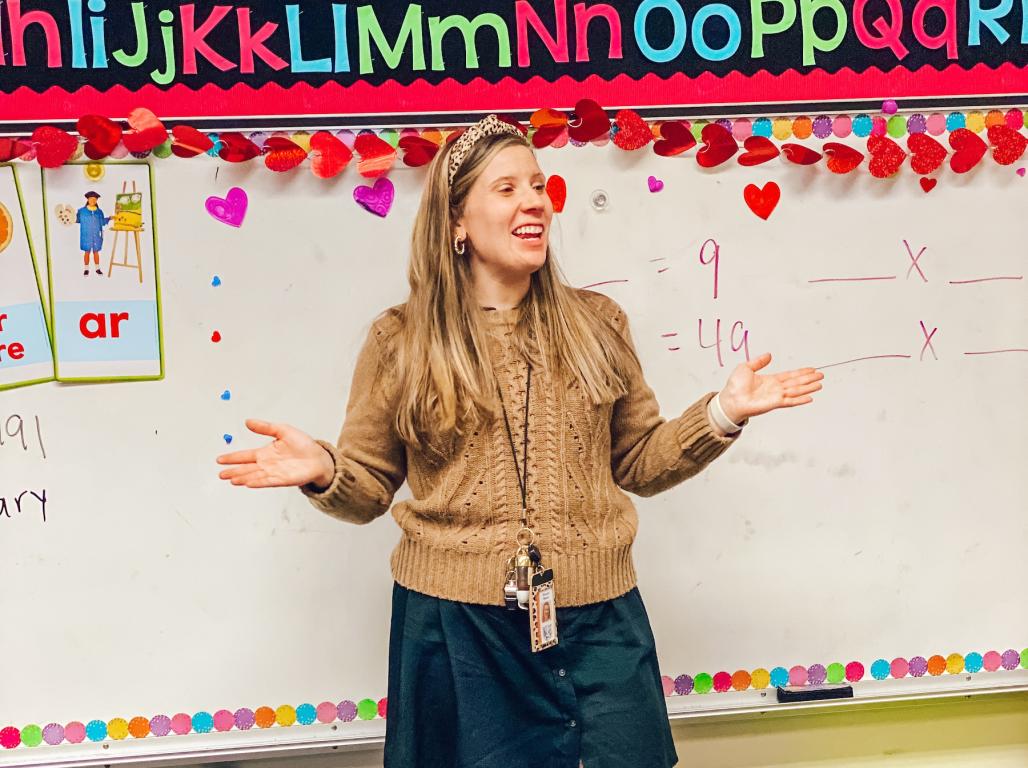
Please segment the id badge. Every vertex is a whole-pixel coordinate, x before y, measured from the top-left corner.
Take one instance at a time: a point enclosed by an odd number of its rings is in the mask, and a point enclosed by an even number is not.
[[[533,576],[531,582],[529,605],[530,611],[530,623],[532,651],[538,652],[557,645],[558,639],[554,583],[552,570],[546,570]]]

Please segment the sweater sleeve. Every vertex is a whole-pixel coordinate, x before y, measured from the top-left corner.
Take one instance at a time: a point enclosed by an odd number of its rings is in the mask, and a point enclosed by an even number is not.
[[[665,420],[660,414],[659,406],[652,390],[645,381],[641,367],[633,361],[626,394],[614,403],[611,421],[611,466],[614,480],[623,489],[641,496],[651,496],[668,489],[695,475],[720,455],[737,439],[738,435],[720,436],[714,430],[708,415],[708,405],[716,393],[706,393],[676,418]],[[634,352],[634,347],[624,312],[617,308],[615,327]]]
[[[335,468],[334,478],[328,487],[320,491],[311,484],[300,487],[315,508],[341,520],[359,524],[369,523],[387,511],[394,495],[406,477],[406,449],[394,426],[394,405],[389,396],[390,389],[385,382],[387,372],[377,328],[373,326],[357,359],[343,425],[336,445],[318,439],[319,444],[333,457]]]

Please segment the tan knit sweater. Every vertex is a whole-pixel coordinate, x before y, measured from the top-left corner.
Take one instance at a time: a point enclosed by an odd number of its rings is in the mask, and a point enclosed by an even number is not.
[[[387,312],[374,323],[358,359],[341,434],[336,445],[319,441],[334,457],[336,470],[332,485],[320,492],[308,485],[302,489],[316,508],[344,521],[366,524],[389,510],[394,493],[406,478],[414,498],[397,503],[391,512],[404,533],[390,560],[397,583],[424,594],[461,602],[501,605],[505,567],[519,526],[521,499],[517,474],[502,416],[493,420],[490,428],[464,435],[450,462],[441,465],[407,449],[392,426],[398,388],[394,372],[385,364],[383,351],[400,324],[395,312]],[[638,525],[636,509],[624,490],[646,497],[668,489],[699,472],[738,437],[719,437],[708,420],[707,405],[714,393],[707,394],[674,419],[664,420],[640,368],[636,366],[625,396],[615,403],[597,407],[584,398],[576,382],[561,386],[550,371],[533,368],[528,437],[528,501],[530,521],[546,567],[553,568],[558,606],[575,606],[622,596],[637,583],[631,552]],[[520,462],[524,436],[525,362],[512,353],[510,337],[518,309],[487,311],[495,363]],[[586,290],[585,296],[631,344],[626,314],[612,299]]]

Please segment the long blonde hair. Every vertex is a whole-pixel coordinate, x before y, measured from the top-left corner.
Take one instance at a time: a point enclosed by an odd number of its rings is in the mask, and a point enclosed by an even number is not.
[[[476,142],[455,176],[452,187],[447,185],[448,157],[453,142],[440,150],[432,161],[414,225],[408,276],[411,291],[403,313],[401,330],[395,335],[395,363],[401,379],[396,430],[407,445],[448,457],[454,438],[498,413],[497,384],[489,354],[488,332],[476,302],[470,260],[470,240],[463,255],[456,254],[453,244],[455,224],[461,217],[468,192],[492,158],[505,147],[530,145],[516,135],[489,135]],[[633,352],[606,319],[597,315],[575,289],[567,285],[548,247],[544,265],[532,275],[529,292],[521,303],[513,337],[517,351],[536,367],[545,365],[577,380],[584,394],[594,403],[612,402],[624,394],[627,366],[638,363]]]

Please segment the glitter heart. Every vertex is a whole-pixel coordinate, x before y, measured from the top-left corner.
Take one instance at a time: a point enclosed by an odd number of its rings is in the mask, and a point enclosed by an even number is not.
[[[148,152],[168,139],[168,133],[163,124],[150,109],[142,108],[136,108],[130,112],[127,119],[130,129],[124,132],[122,136],[122,142],[129,152]]]
[[[590,99],[582,99],[577,102],[574,111],[573,116],[568,125],[568,133],[571,140],[582,142],[588,142],[608,134],[610,130],[610,121],[605,111],[594,101]]]
[[[867,148],[871,156],[869,164],[869,171],[874,178],[887,178],[897,173],[907,154],[898,144],[888,137],[875,135],[870,137],[867,142]]]
[[[861,164],[864,159],[864,155],[854,148],[848,145],[836,142],[828,142],[822,146],[827,158],[826,164],[830,171],[837,174],[845,174],[851,172]]]
[[[920,185],[923,191],[927,193],[934,189],[937,184],[937,179],[931,178],[919,178]]]
[[[36,148],[36,160],[42,168],[56,168],[61,166],[73,156],[78,146],[78,141],[69,133],[56,127],[44,125],[36,128],[32,135],[32,141]]]
[[[237,228],[241,226],[245,217],[248,206],[248,196],[244,190],[234,186],[228,192],[225,199],[214,196],[208,197],[205,204],[206,209],[210,215],[219,221]]]
[[[728,130],[722,126],[715,123],[705,125],[701,133],[701,139],[704,143],[703,147],[698,150],[696,157],[697,163],[703,168],[713,168],[725,162],[737,153],[739,146]]]
[[[939,168],[945,159],[947,154],[945,147],[935,139],[923,133],[909,135],[907,142],[908,148],[911,152],[911,169],[921,175],[927,175]]]
[[[171,150],[177,157],[188,158],[194,157],[207,152],[214,147],[214,143],[209,136],[190,126],[180,125],[173,127],[171,132],[172,136]]]
[[[776,207],[781,197],[780,187],[774,181],[769,181],[761,188],[749,183],[744,189],[744,200],[752,212],[764,220],[768,219]]]
[[[652,194],[660,191],[664,188],[664,182],[661,180],[651,175],[649,176],[647,181],[649,190]]]
[[[546,184],[546,191],[553,205],[553,209],[555,213],[561,213],[565,206],[567,191],[565,180],[560,175],[553,174],[548,177]]]
[[[98,160],[108,157],[122,139],[122,128],[115,122],[105,117],[98,115],[85,115],[77,121],[76,128],[78,132],[86,141],[84,148],[84,152],[89,159]]]
[[[282,136],[272,136],[267,139],[264,144],[265,153],[264,160],[266,167],[273,171],[281,173],[295,169],[306,159],[307,153],[304,149],[290,139]]]
[[[654,151],[657,155],[668,157],[680,154],[695,146],[697,142],[692,133],[684,123],[679,121],[661,123],[660,130],[661,139],[655,142]]]
[[[375,181],[373,188],[362,184],[355,188],[353,194],[354,200],[365,209],[378,216],[385,217],[388,213],[394,200],[395,190],[392,182],[388,178],[380,177]]]
[[[358,171],[364,178],[373,178],[381,176],[390,170],[397,156],[396,150],[381,138],[372,133],[362,133],[355,138],[354,149],[360,156],[358,164]]]
[[[653,139],[652,129],[635,111],[626,109],[617,112],[612,130],[612,139],[615,145],[624,150],[637,150],[649,144]]]
[[[1023,135],[1006,125],[992,125],[987,132],[990,144],[994,147],[993,158],[999,165],[1011,165],[1019,160],[1023,156],[1028,145],[1028,140]]]
[[[976,166],[982,159],[987,150],[987,145],[978,135],[966,128],[961,128],[949,133],[949,143],[955,152],[950,158],[950,168],[957,173],[966,173]]]
[[[765,163],[779,156],[781,150],[769,139],[762,136],[750,136],[743,142],[745,151],[736,161],[741,165],[750,167]]]

